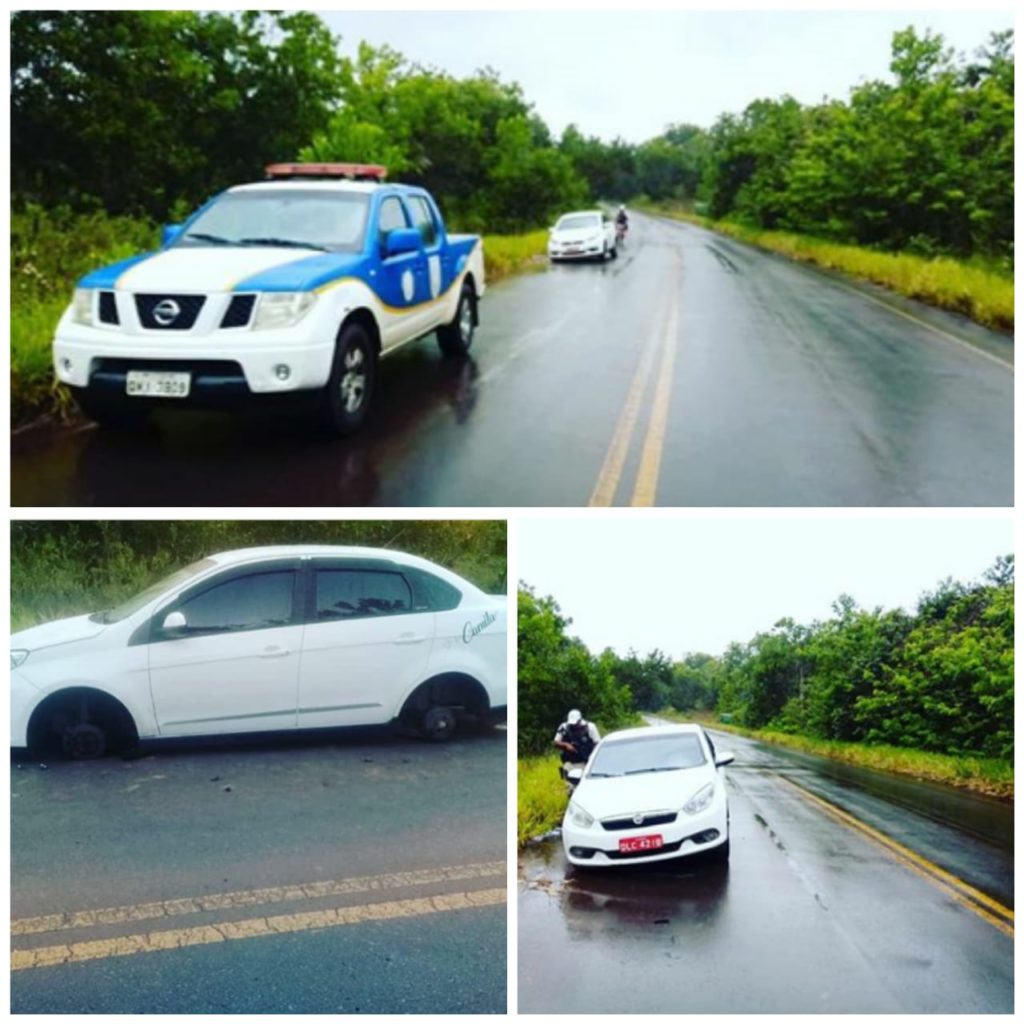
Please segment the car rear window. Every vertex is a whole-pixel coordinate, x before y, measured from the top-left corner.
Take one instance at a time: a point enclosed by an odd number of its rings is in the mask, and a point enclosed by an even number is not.
[[[322,569],[316,571],[316,620],[321,621],[406,613],[412,610],[412,597],[409,585],[400,573],[372,570]]]

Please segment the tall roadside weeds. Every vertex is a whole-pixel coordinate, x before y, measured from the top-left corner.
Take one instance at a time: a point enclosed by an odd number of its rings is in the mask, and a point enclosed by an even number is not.
[[[764,230],[726,221],[713,221],[674,204],[653,204],[640,202],[639,208],[655,214],[689,222],[757,247],[888,287],[899,294],[963,315],[986,327],[1008,331],[1014,329],[1014,284],[1012,276],[981,262],[966,262],[943,256],[930,258],[908,253],[884,252],[789,232]]]
[[[550,831],[560,823],[567,803],[565,785],[559,776],[559,757],[553,753],[539,756],[520,758],[517,767],[517,837],[520,848],[532,838]]]
[[[514,274],[546,266],[546,253],[548,233],[545,229],[520,235],[485,235],[483,241],[486,279],[488,283],[493,283]]]

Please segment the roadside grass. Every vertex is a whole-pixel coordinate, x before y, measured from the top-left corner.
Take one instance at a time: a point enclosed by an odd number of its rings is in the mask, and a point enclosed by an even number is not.
[[[541,230],[519,235],[485,235],[483,240],[486,279],[489,284],[517,273],[539,268],[546,265],[546,252],[548,236],[548,230]]]
[[[829,269],[839,271],[887,287],[900,294],[968,317],[986,327],[1007,331],[1014,329],[1014,278],[981,260],[967,262],[948,257],[929,258],[907,253],[883,252],[790,232],[768,231],[726,221],[715,221],[699,215],[680,205],[646,203],[641,201],[636,204],[639,209],[674,219],[690,222],[754,246]]]
[[[567,803],[566,787],[559,775],[559,758],[555,753],[521,758],[517,761],[517,840],[520,848],[530,839],[549,831],[560,823]]]
[[[51,344],[56,325],[70,301],[76,281],[91,270],[157,247],[158,226],[144,219],[109,216],[101,212],[78,214],[66,209],[49,210],[31,207],[11,213],[11,359],[10,374],[12,427],[23,425],[45,414],[61,419],[69,418],[74,407],[69,390],[55,380],[51,360]],[[488,283],[544,265],[548,232],[541,230],[520,235],[483,237]]]
[[[49,210],[33,206],[11,212],[11,362],[10,373],[12,426],[18,426],[45,412],[61,418],[72,410],[71,393],[54,379],[51,361],[51,343],[57,322],[70,301],[76,281],[88,271],[155,247],[158,241],[157,227],[148,220],[123,216],[113,217],[101,212],[82,214],[63,208]]]
[[[812,754],[859,766],[965,788],[996,797],[1013,799],[1014,793],[1014,773],[1012,761],[970,756],[948,755],[908,748],[818,739],[769,729],[752,729],[729,723],[721,723],[713,713],[696,711],[686,712],[667,709],[658,712],[659,716],[676,721],[698,721],[709,727]]]

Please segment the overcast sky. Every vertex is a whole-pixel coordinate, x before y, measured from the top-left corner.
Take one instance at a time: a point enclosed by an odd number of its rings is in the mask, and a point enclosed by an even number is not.
[[[948,576],[964,581],[978,580],[997,556],[1014,550],[1009,518],[838,518],[817,516],[810,518],[736,518],[524,519],[518,525],[518,576],[543,595],[551,594],[574,623],[569,629],[595,653],[609,646],[624,655],[631,646],[644,655],[657,647],[674,658],[692,650],[720,654],[731,640],[744,642],[788,616],[802,623],[829,617],[833,600],[849,592],[861,606],[913,609],[920,594]]]
[[[496,69],[504,81],[517,82],[556,136],[573,121],[588,135],[639,142],[659,134],[671,122],[691,122],[708,128],[722,112],[739,112],[753,99],[790,94],[805,104],[818,102],[825,96],[843,99],[860,80],[887,77],[892,32],[910,25],[940,32],[956,50],[972,53],[986,42],[991,31],[1012,26],[1011,13],[974,9],[967,11],[867,11],[861,12],[673,11],[321,12],[350,55],[361,40],[392,46],[412,60],[463,77],[486,65]]]

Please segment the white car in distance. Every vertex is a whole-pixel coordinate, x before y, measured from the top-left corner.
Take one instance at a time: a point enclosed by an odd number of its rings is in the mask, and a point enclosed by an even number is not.
[[[11,746],[62,753],[73,759],[91,759],[146,739],[401,723],[436,741],[449,738],[463,715],[479,720],[501,716],[506,706],[506,598],[490,596],[457,575],[424,559],[388,550],[330,546],[258,547],[216,554],[181,569],[116,608],[40,625],[14,633],[11,639],[12,689]]]
[[[580,776],[562,822],[562,839],[568,862],[580,867],[601,867],[666,860],[701,853],[723,864],[729,857],[729,812],[723,767],[734,760],[733,753],[717,752],[703,728],[695,723],[624,730],[609,734],[598,745]]]
[[[600,210],[574,212],[563,215],[551,229],[548,244],[548,257],[553,262],[564,260],[597,259],[603,260],[617,257],[615,226],[606,213]]]

